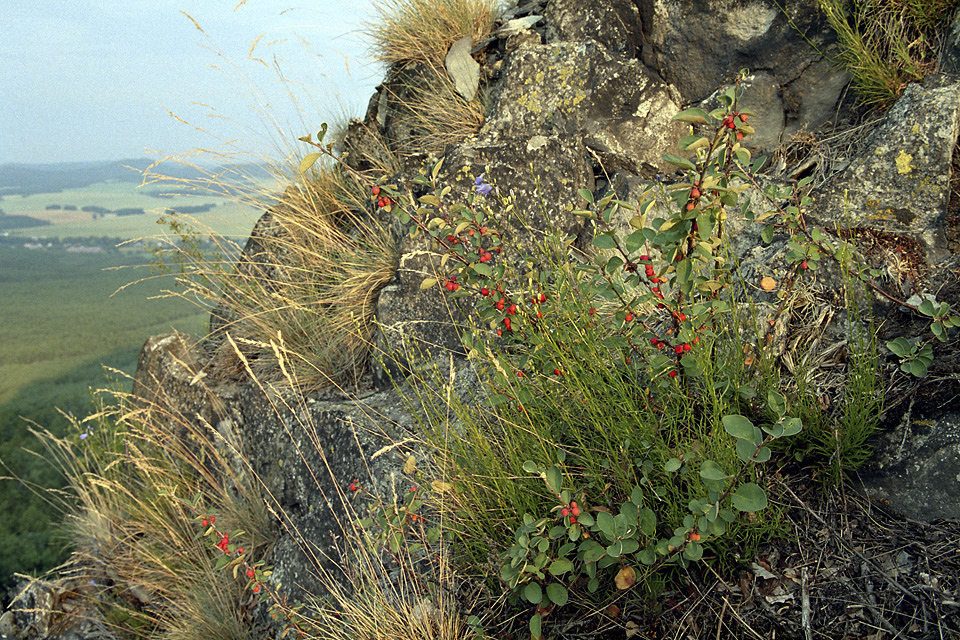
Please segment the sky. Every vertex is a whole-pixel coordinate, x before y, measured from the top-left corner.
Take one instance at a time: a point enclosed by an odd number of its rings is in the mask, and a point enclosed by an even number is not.
[[[362,116],[369,98],[384,73],[380,67],[366,58],[368,46],[359,31],[370,18],[371,0],[295,0],[1,0],[0,9],[0,163],[45,163],[112,160],[182,154],[199,149],[272,156],[296,144],[295,137],[319,130],[320,123],[348,116]]]

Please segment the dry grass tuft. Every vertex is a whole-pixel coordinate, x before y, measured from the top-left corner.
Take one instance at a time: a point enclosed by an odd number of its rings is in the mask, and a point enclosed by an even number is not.
[[[372,54],[374,58],[388,66],[424,62],[438,69],[443,69],[446,54],[452,44],[464,37],[471,36],[476,41],[489,35],[498,13],[499,0],[377,0],[374,4],[370,26],[364,31],[372,43]]]
[[[84,577],[79,582],[105,623],[126,638],[157,638],[159,629],[169,639],[203,638],[239,640],[251,637],[246,619],[243,586],[226,572],[213,570],[210,537],[198,538],[196,517],[215,512],[224,529],[249,531],[244,541],[250,553],[261,554],[268,545],[271,519],[256,486],[237,477],[224,450],[208,427],[158,406],[117,393],[115,406],[104,408],[74,426],[85,438],[59,438],[46,431],[35,432],[46,450],[46,458],[64,473],[68,486],[66,532],[75,548],[69,564]],[[197,510],[184,501],[199,496]]]
[[[198,243],[197,238],[207,235],[178,216],[167,223],[181,237],[167,246],[165,260],[179,266],[177,294],[213,311],[212,338],[221,340],[228,333],[240,344],[256,375],[275,381],[283,381],[282,367],[288,367],[303,387],[310,388],[332,384],[356,384],[366,370],[367,350],[373,333],[374,307],[379,290],[393,277],[398,257],[387,225],[366,212],[370,201],[365,181],[338,168],[320,167],[307,176],[285,174],[281,167],[275,167],[274,184],[292,184],[281,194],[258,181],[233,179],[217,174],[184,186],[224,194],[269,213],[261,219],[246,250],[235,240],[213,236],[213,250]],[[239,369],[229,347],[223,342],[220,372]],[[281,362],[271,342],[282,343],[285,362]],[[375,167],[371,172],[380,175],[392,171],[392,166]]]
[[[395,88],[388,88],[399,108],[397,117],[400,128],[410,131],[409,148],[398,149],[403,153],[418,151],[436,153],[476,133],[484,121],[484,106],[482,92],[468,101],[458,93],[445,67],[445,58],[452,44],[465,37],[471,37],[477,42],[489,36],[499,12],[499,0],[378,0],[373,8],[377,17],[366,30],[374,58],[397,71]]]

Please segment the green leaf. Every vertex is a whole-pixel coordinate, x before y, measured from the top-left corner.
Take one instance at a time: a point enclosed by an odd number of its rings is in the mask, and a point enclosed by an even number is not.
[[[767,497],[763,489],[754,483],[746,483],[738,488],[732,497],[733,506],[738,510],[744,512],[754,512],[759,511],[767,506]]]
[[[547,595],[551,602],[555,603],[558,606],[562,606],[566,604],[568,600],[568,593],[565,587],[558,583],[550,583],[546,588]]]
[[[632,253],[638,250],[645,243],[645,237],[641,229],[633,232],[625,238],[625,246],[628,253]]]
[[[783,395],[772,388],[767,394],[767,403],[771,410],[778,416],[782,417],[786,411],[786,401]]]
[[[487,264],[481,263],[472,264],[472,268],[475,273],[488,277],[492,276],[492,271],[491,267]]]
[[[624,555],[629,555],[635,553],[639,548],[639,542],[632,538],[628,538],[621,541],[621,553]]]
[[[552,466],[546,470],[545,477],[547,484],[554,493],[559,494],[561,489],[562,481],[562,475],[558,466]]]
[[[389,546],[390,550],[394,553],[398,553],[402,545],[403,539],[403,535],[402,531],[395,531],[391,536],[389,540]]]
[[[530,582],[525,587],[523,591],[523,595],[526,600],[534,604],[540,604],[543,599],[542,589],[539,583],[535,582]]]
[[[440,206],[440,200],[434,195],[428,194],[419,197],[418,200],[420,203],[425,205]]]
[[[670,154],[664,154],[660,157],[668,163],[683,169],[696,170],[696,166],[691,161],[681,157]]]
[[[597,514],[596,520],[597,525],[600,529],[610,540],[614,540],[616,538],[615,533],[615,525],[613,516],[607,512],[602,511]]]
[[[573,563],[568,559],[564,558],[560,558],[553,561],[548,570],[553,576],[559,576],[569,571],[573,571]]]
[[[689,108],[675,115],[672,119],[691,124],[707,124],[709,121],[709,115],[704,110],[697,108]]]
[[[911,346],[907,340],[901,337],[895,339],[886,343],[887,348],[896,355],[901,358],[906,357],[911,350]]]
[[[594,198],[593,193],[586,189],[578,189],[578,195],[589,203],[594,203]]]
[[[616,242],[613,237],[607,234],[601,234],[596,236],[593,240],[593,245],[601,249],[612,249],[616,247]]]
[[[643,508],[640,513],[640,530],[644,535],[653,536],[656,530],[656,516],[652,510],[648,508]]]
[[[787,437],[798,434],[802,429],[802,423],[800,418],[790,417],[792,418],[787,418],[783,424],[783,432],[781,437]]]
[[[641,488],[635,485],[631,491],[630,501],[638,507],[642,505],[643,498],[643,494]]]
[[[771,455],[771,451],[769,447],[764,446],[757,449],[754,459],[755,463],[762,463],[766,462],[770,459]]]
[[[685,546],[683,552],[684,557],[689,560],[694,562],[700,560],[703,555],[703,546],[698,542],[691,540]]]
[[[921,378],[926,376],[928,367],[925,364],[918,360],[913,360],[908,363],[904,363],[908,368],[910,373],[917,378]]]
[[[925,315],[930,317],[934,317],[936,312],[933,302],[929,299],[924,299],[918,307],[919,312]]]
[[[606,554],[606,549],[594,540],[591,539],[584,542],[581,546],[581,550],[583,554],[583,561],[587,563],[591,563],[595,562],[601,558]]]
[[[681,151],[690,152],[703,148],[709,147],[709,142],[707,138],[697,135],[689,135],[681,139],[678,143],[678,147]]]
[[[753,440],[755,427],[751,421],[743,416],[738,414],[731,414],[723,417],[722,422],[727,433],[734,437],[746,440]]]
[[[750,440],[744,439],[737,439],[736,444],[736,451],[739,458],[745,462],[749,462],[753,460],[753,456],[757,446]]]
[[[771,223],[770,225],[765,225],[761,233],[761,239],[764,244],[768,244],[772,241],[774,229],[774,227]]]
[[[666,472],[671,473],[675,472],[681,468],[682,464],[680,459],[674,457],[671,458],[665,463],[664,468]]]
[[[700,477],[706,481],[721,481],[730,477],[714,460],[706,460],[701,464]]]
[[[523,463],[522,468],[524,472],[532,474],[534,473],[538,473],[539,469],[537,465],[532,460],[528,460]]]
[[[539,640],[542,636],[541,626],[542,624],[542,619],[540,614],[534,614],[530,619],[529,623],[529,627],[531,635],[534,640]]]

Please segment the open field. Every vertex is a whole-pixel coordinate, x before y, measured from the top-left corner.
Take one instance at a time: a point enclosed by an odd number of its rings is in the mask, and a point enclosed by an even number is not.
[[[171,191],[155,184],[141,188],[130,182],[107,182],[51,193],[6,196],[0,203],[0,207],[7,215],[24,215],[50,223],[46,226],[11,230],[9,235],[27,238],[108,237],[126,240],[161,235],[166,228],[157,225],[158,214],[166,209],[188,209],[208,205],[211,210],[191,214],[203,228],[226,237],[244,238],[261,212],[223,198],[210,195],[179,195],[161,198],[151,196],[150,193],[166,193]],[[81,211],[85,207],[97,207],[112,211],[127,209],[142,209],[146,212],[141,215],[96,214],[90,211]],[[50,205],[76,207],[76,209],[47,209]]]
[[[147,263],[149,256],[132,254],[110,255],[84,255],[52,250],[32,250],[6,246],[0,252],[0,319],[3,339],[0,343],[0,403],[38,380],[55,377],[96,359],[99,355],[125,351],[135,353],[148,336],[175,328],[192,333],[202,332],[205,316],[195,305],[177,299],[151,299],[173,284],[171,278],[154,278],[117,292],[124,285],[149,275],[149,269],[131,269],[119,268],[136,263]]]

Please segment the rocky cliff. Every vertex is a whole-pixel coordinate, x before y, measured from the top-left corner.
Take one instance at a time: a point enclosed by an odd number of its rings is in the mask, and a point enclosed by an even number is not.
[[[413,64],[390,69],[362,120],[352,121],[343,143],[346,164],[361,172],[385,165],[385,156],[400,158],[388,180],[416,198],[415,176],[439,163],[439,182],[467,194],[481,174],[539,229],[558,230],[588,248],[594,228],[574,213],[580,188],[600,196],[612,189],[623,202],[636,202],[648,184],[675,181],[674,167],[662,159],[689,130],[672,116],[691,105],[711,109],[742,68],[749,69],[742,108],[753,112],[754,135],[743,142],[755,154],[769,157],[761,180],[788,186],[802,177],[814,177],[808,221],[847,235],[872,261],[891,295],[868,294],[861,303],[878,319],[881,357],[893,371],[898,361],[881,346],[889,339],[916,336],[925,326],[896,300],[932,298],[958,307],[960,200],[957,146],[960,125],[959,30],[953,29],[938,73],[906,88],[898,102],[882,115],[860,113],[848,91],[849,75],[833,64],[837,37],[814,3],[789,3],[786,9],[771,0],[532,0],[508,7],[490,37],[473,43],[466,54],[477,64],[452,65],[464,87],[474,85],[486,104],[481,127],[441,145],[410,118],[412,88],[430,83],[430,69]],[[274,580],[319,594],[323,589],[317,567],[334,568],[339,532],[329,523],[349,516],[341,499],[350,480],[362,477],[374,492],[392,492],[414,448],[419,422],[406,405],[402,375],[411,365],[410,350],[465,373],[457,325],[472,309],[421,283],[439,269],[441,254],[423,235],[414,238],[388,219],[399,252],[398,268],[373,301],[379,332],[369,373],[350,387],[302,396],[290,388],[263,386],[238,365],[233,375],[224,374],[223,337],[230,329],[228,309],[218,314],[212,348],[180,334],[152,338],[142,350],[133,393],[139,400],[210,428],[240,450],[230,450],[238,477],[258,477],[281,526],[269,558]],[[882,499],[914,521],[960,520],[960,439],[956,337],[935,347],[930,374],[921,380],[901,375],[886,389],[884,427],[876,440],[877,456],[852,483],[855,490]],[[824,269],[770,333],[787,369],[797,341],[818,343],[818,367],[843,367],[848,351],[841,275]],[[785,279],[786,236],[763,243],[759,227],[731,218],[731,250],[761,309],[783,308],[775,293],[756,288],[762,274]],[[6,638],[61,637],[48,618],[22,612],[4,615]],[[244,257],[251,264],[283,261],[264,234],[255,231]],[[476,381],[459,374],[456,393],[464,398],[481,393]],[[504,243],[524,244],[525,226],[502,228]],[[824,389],[824,403],[843,389]],[[369,214],[384,217],[370,199]]]

